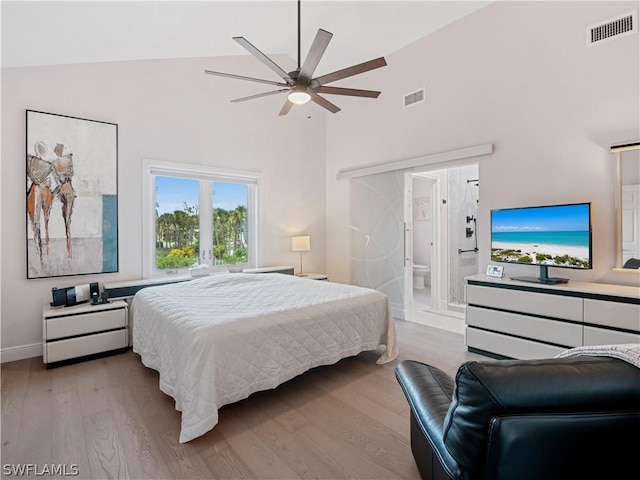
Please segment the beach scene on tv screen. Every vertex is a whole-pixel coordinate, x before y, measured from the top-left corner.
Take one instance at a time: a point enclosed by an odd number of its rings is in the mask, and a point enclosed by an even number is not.
[[[491,212],[491,256],[494,261],[578,268],[589,268],[590,246],[589,204],[569,205],[515,209],[495,210]]]

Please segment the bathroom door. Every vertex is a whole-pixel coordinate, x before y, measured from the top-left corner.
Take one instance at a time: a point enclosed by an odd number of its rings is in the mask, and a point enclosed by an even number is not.
[[[375,289],[385,294],[390,302],[394,318],[405,319],[405,237],[404,172],[387,172],[379,174],[358,177],[350,179],[350,275],[352,284]]]

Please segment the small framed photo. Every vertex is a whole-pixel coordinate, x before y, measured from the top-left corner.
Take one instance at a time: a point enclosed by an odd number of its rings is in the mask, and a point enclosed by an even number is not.
[[[489,265],[488,264],[486,272],[486,276],[498,278],[502,278],[503,274],[503,267],[501,266]]]

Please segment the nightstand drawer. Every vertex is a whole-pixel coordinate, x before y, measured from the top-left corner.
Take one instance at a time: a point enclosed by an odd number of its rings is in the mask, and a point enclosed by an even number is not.
[[[124,348],[128,346],[128,338],[126,328],[121,330],[62,340],[46,343],[45,347],[44,357],[45,363],[51,363],[98,353]]]
[[[95,332],[111,330],[127,326],[127,309],[121,308],[122,309],[105,310],[66,316],[54,317],[47,319],[46,324],[46,340],[70,337]]]

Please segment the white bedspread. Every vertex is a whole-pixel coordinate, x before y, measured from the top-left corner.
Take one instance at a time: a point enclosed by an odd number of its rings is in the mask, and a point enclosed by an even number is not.
[[[343,358],[386,345],[385,351],[377,363],[385,363],[397,357],[395,327],[386,295],[375,290],[278,274],[219,274],[178,284],[146,288],[137,293],[132,303],[133,325],[133,350],[140,355],[144,365],[158,371],[160,375],[160,389],[175,399],[177,410],[182,412],[180,443],[187,442],[211,430],[218,423],[218,408],[248,397],[251,393],[272,388],[316,366],[332,364]]]

